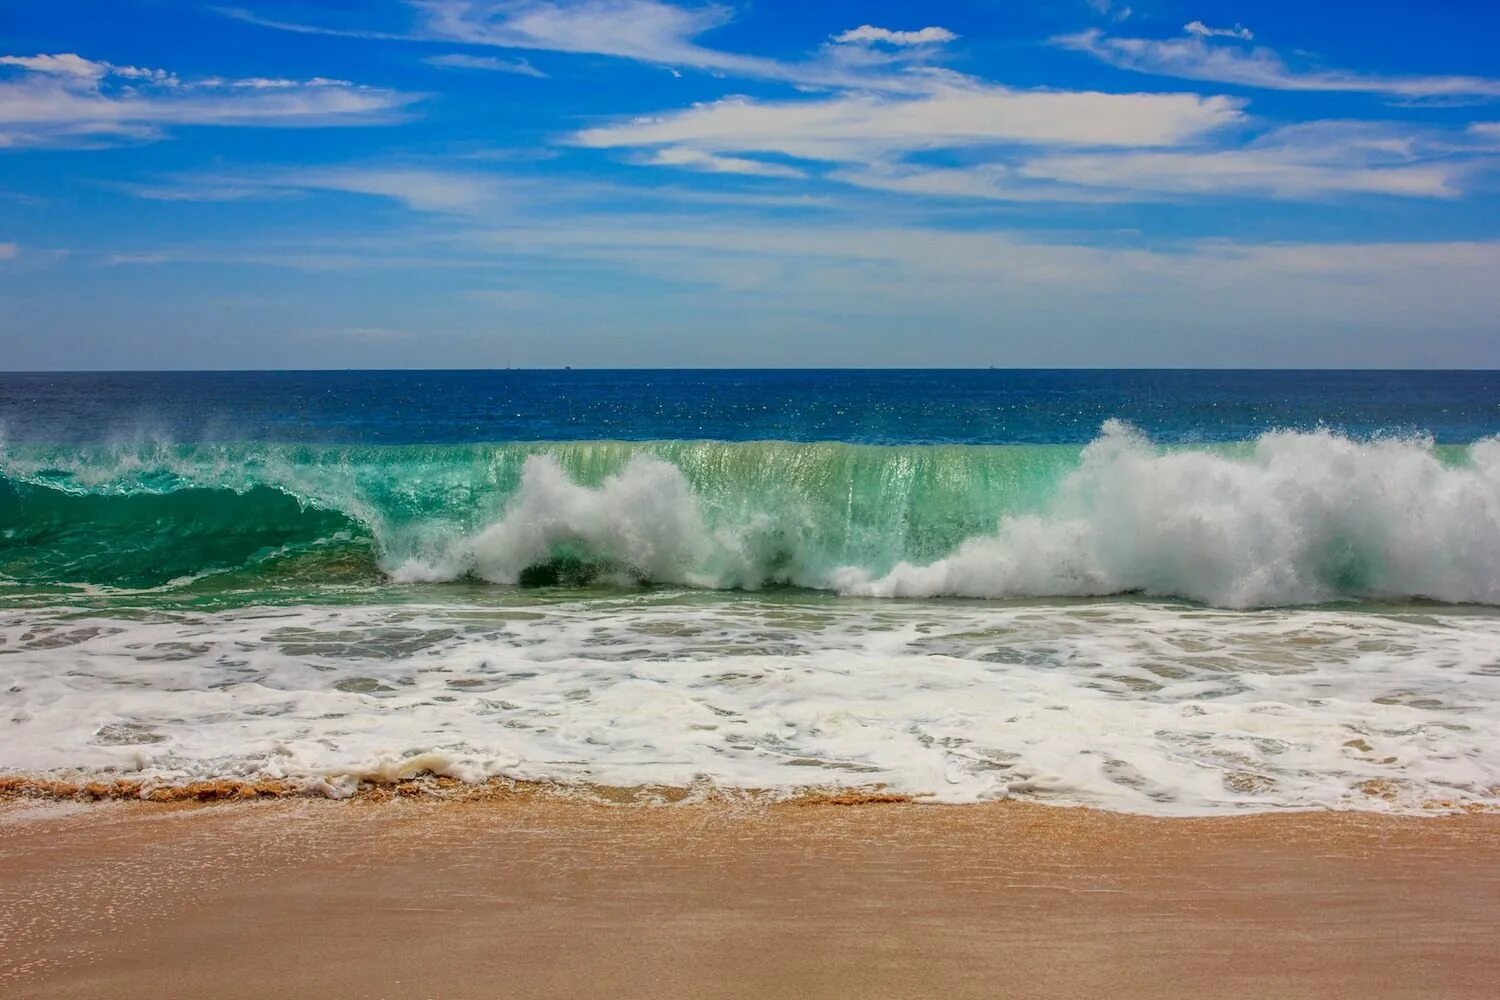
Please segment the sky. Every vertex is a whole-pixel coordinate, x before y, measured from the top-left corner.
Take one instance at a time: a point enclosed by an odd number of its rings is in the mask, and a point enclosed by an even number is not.
[[[0,0],[0,369],[671,367],[1500,367],[1500,2],[956,0],[922,3],[766,0],[321,0],[314,2],[135,0]]]

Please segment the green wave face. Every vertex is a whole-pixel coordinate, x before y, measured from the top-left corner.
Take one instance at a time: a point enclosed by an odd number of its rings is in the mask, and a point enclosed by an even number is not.
[[[1077,460],[1078,447],[876,447],[821,444],[670,442],[640,444],[606,442],[482,446],[329,448],[267,445],[147,446],[87,449],[8,447],[0,464],[0,575],[27,584],[82,583],[120,587],[157,587],[175,580],[235,570],[306,577],[321,558],[329,575],[359,575],[362,551],[367,575],[430,563],[429,579],[471,575],[477,566],[472,541],[502,519],[521,491],[528,460],[544,458],[579,490],[596,491],[641,460],[658,459],[679,471],[696,515],[691,531],[753,547],[756,565],[737,568],[735,585],[810,581],[829,567],[854,564],[883,572],[903,559],[936,559],[970,536],[992,530],[999,513],[1038,503]],[[613,571],[640,577],[639,569],[583,531],[560,531],[520,582],[573,581]],[[621,500],[636,505],[637,520],[650,520],[684,497],[639,495]],[[682,566],[683,573],[710,568],[716,554],[704,551],[704,567]]]
[[[359,525],[338,512],[306,507],[294,498],[270,488],[256,487],[239,494],[228,490],[191,488],[167,494],[73,494],[31,484],[0,481],[0,576],[25,584],[91,584],[130,588],[149,588],[215,573],[261,567],[267,572],[284,569],[297,557],[319,549],[328,557],[345,548],[364,549],[368,561],[368,533]]]

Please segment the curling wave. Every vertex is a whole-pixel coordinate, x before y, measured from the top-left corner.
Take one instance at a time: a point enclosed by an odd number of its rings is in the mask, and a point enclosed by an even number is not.
[[[0,574],[14,582],[154,586],[207,573],[252,573],[260,583],[295,570],[299,579],[384,577],[399,582],[479,579],[503,584],[650,582],[720,589],[791,585],[873,596],[1029,597],[1143,592],[1238,608],[1381,597],[1500,604],[1500,438],[1449,448],[1414,438],[1357,440],[1326,432],[1277,432],[1235,445],[1161,448],[1123,423],[1110,421],[1088,446],[862,446],[827,444],[683,442],[343,448],[273,445],[150,445],[91,449],[7,446],[0,451]]]

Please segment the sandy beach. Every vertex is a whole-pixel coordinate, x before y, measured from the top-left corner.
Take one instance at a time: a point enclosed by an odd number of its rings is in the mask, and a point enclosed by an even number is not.
[[[9,997],[573,998],[577,997],[1490,998],[1500,991],[1492,931],[1500,922],[1500,815],[1406,818],[1350,813],[1270,814],[1232,818],[1162,819],[1012,803],[949,807],[897,803],[611,806],[523,795],[460,803],[426,798],[344,802],[297,799],[205,805],[17,799],[0,804],[0,992]]]

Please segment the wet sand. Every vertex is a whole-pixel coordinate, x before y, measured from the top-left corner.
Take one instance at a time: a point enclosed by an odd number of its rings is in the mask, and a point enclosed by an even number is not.
[[[613,998],[1486,998],[1500,996],[1500,815],[1407,819],[1360,814],[1285,814],[1209,820],[1165,820],[1016,804],[944,807],[905,804],[616,807],[523,796],[476,802],[282,800],[215,804],[0,802],[0,996],[35,998]]]

